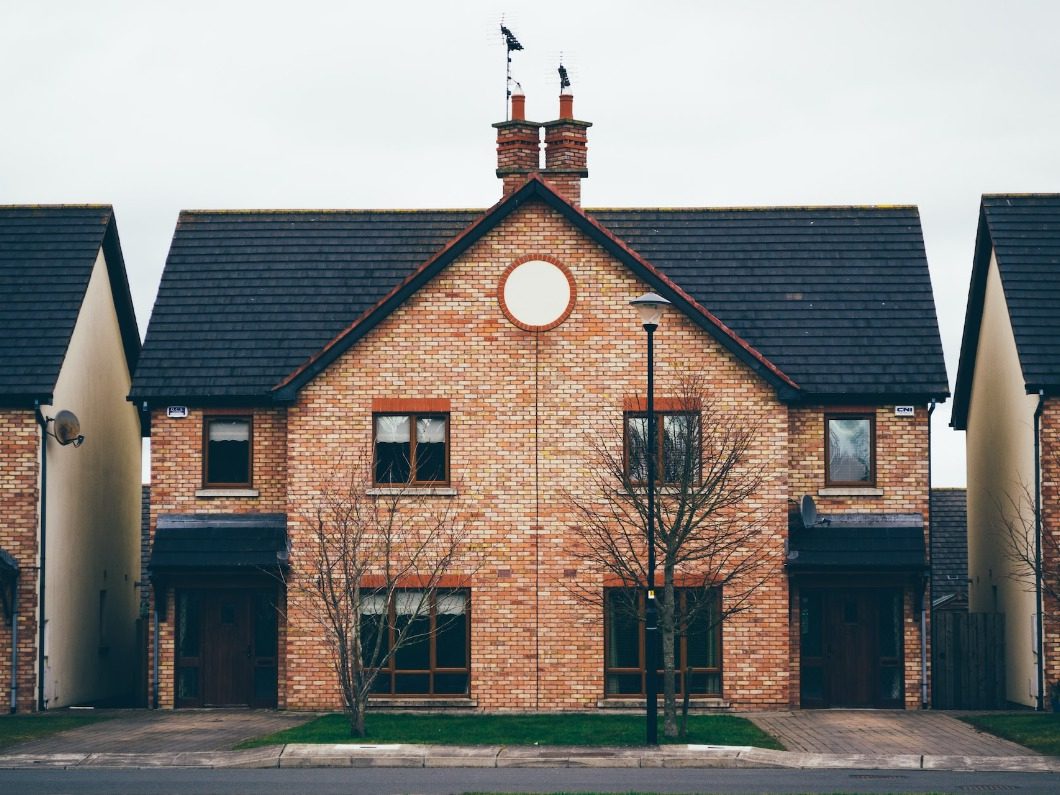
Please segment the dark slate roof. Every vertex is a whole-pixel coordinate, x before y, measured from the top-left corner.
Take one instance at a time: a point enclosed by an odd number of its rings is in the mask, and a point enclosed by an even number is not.
[[[377,302],[481,213],[473,210],[446,211],[181,212],[145,340],[144,351],[132,385],[134,397],[266,397],[274,386]]]
[[[159,515],[149,566],[152,576],[176,571],[215,570],[263,570],[272,571],[287,565],[288,547],[285,514],[215,514],[198,514]]]
[[[608,245],[607,229],[682,290],[744,340],[729,347],[770,379],[797,382],[805,397],[945,397],[948,389],[918,214],[915,208],[773,208],[757,210],[589,210],[586,215],[599,225],[586,231]],[[262,397],[341,334],[465,228],[482,219],[482,211],[405,211],[181,213],[132,393],[145,399]]]
[[[1029,394],[1043,389],[1050,394],[1060,393],[1060,194],[983,195],[981,207],[951,424],[958,429],[965,429],[991,252],[995,251],[1003,289],[1011,321],[1026,390]]]
[[[0,402],[7,405],[32,405],[34,398],[49,403],[99,250],[103,247],[127,359],[131,370],[136,365],[141,345],[112,208],[108,206],[0,206]]]
[[[931,509],[931,568],[932,599],[936,600],[952,593],[962,597],[967,595],[968,566],[967,561],[967,491],[962,488],[937,488],[930,491]]]
[[[948,385],[918,210],[914,207],[794,207],[776,208],[665,210],[597,210],[591,214],[675,281],[794,379],[805,392],[837,397],[863,395],[938,397],[948,396]]]
[[[797,514],[792,516],[789,534],[788,569],[792,571],[827,571],[838,572],[873,571],[922,571],[926,569],[926,561],[922,517],[918,514],[883,514],[847,513],[822,516],[819,524],[806,528]]]

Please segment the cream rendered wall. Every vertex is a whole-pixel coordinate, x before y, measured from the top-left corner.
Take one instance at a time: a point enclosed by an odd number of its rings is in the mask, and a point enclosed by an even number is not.
[[[1012,501],[1019,501],[1025,486],[1034,489],[1033,427],[1037,396],[1027,394],[995,255],[991,254],[967,424],[968,547],[970,611],[1006,613],[1006,694],[1009,701],[1030,706],[1035,705],[1036,675],[1033,635],[1034,593],[1010,576],[1011,562],[1006,554],[1005,518],[1033,527],[1033,506],[1024,504],[1022,518]]]
[[[131,696],[135,685],[137,594],[135,583],[140,579],[139,548],[141,445],[139,424],[134,406],[126,400],[131,382],[102,251],[97,258],[54,393],[54,405],[43,409],[49,417],[66,408],[78,416],[86,442],[78,449],[48,438],[45,689],[48,708]],[[101,616],[101,591],[106,592]]]

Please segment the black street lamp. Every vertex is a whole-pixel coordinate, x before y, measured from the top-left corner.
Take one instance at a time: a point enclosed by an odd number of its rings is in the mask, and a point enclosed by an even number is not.
[[[647,333],[647,512],[647,533],[648,577],[646,597],[645,638],[646,741],[648,745],[657,745],[657,695],[658,691],[656,649],[658,642],[657,606],[655,596],[655,460],[656,454],[654,400],[654,362],[653,335],[659,324],[664,308],[671,302],[650,291],[629,303],[637,309],[644,329]]]

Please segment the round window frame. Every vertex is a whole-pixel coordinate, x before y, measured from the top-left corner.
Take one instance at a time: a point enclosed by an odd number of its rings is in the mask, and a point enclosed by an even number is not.
[[[561,261],[552,256],[544,254],[529,254],[521,257],[512,262],[503,273],[498,283],[497,294],[497,300],[503,314],[508,321],[518,328],[525,331],[535,333],[547,332],[563,324],[570,316],[576,303],[577,295],[576,283],[569,267]],[[566,307],[556,319],[546,324],[536,325],[526,323],[518,319],[508,306],[504,296],[506,284],[512,273],[518,268],[529,262],[545,262],[557,268],[566,279],[569,287],[569,297]]]

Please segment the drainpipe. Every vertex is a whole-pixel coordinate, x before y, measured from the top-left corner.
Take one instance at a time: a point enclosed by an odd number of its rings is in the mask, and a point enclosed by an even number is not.
[[[929,700],[927,652],[927,632],[929,611],[932,610],[931,602],[930,583],[930,566],[933,566],[933,513],[931,507],[932,451],[931,424],[931,419],[937,403],[933,398],[928,404],[928,543],[929,565],[928,575],[924,580],[921,609],[921,708],[926,709],[929,705]]]
[[[19,575],[17,571],[14,578],[11,609],[12,619],[11,639],[12,645],[10,713],[14,714],[17,710],[18,680],[18,601]]]
[[[153,631],[152,654],[152,709],[159,709],[159,616],[157,604],[157,591],[156,593],[156,603],[153,612]]]
[[[1042,555],[1042,522],[1041,457],[1040,440],[1041,418],[1044,411],[1045,399],[1044,389],[1038,391],[1038,402],[1034,415],[1034,448],[1035,518],[1035,588],[1036,610],[1035,625],[1036,633],[1037,681],[1036,711],[1044,711],[1044,662],[1042,570],[1043,566]]]
[[[41,471],[40,480],[39,533],[39,560],[38,583],[39,598],[38,615],[38,662],[37,683],[38,687],[37,710],[42,712],[46,710],[45,689],[45,630],[46,614],[45,610],[46,580],[46,525],[47,479],[46,434],[47,420],[40,410],[40,400],[34,402],[36,418],[41,430],[40,445],[40,463]]]

